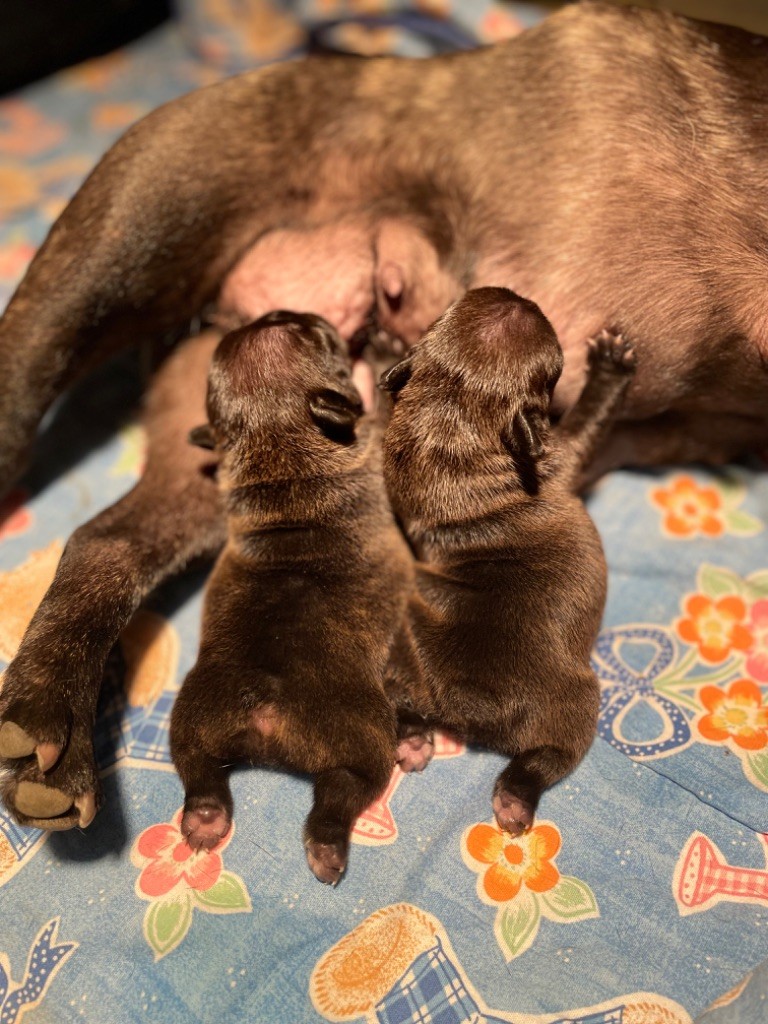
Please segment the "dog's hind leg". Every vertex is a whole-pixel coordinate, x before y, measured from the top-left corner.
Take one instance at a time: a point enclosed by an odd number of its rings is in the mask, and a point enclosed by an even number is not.
[[[240,703],[238,699],[226,700],[231,688],[231,679],[221,679],[221,663],[211,665],[200,659],[185,679],[173,707],[170,730],[170,743],[173,762],[184,787],[185,798],[181,829],[191,849],[211,849],[230,831],[233,813],[233,800],[229,784],[229,762],[237,758],[234,746],[244,730],[240,717]],[[232,673],[238,673],[233,665]]]
[[[175,351],[158,372],[147,397],[145,421],[148,437],[148,463],[140,482],[121,500],[78,529],[68,543],[54,579],[7,670],[0,698],[0,760],[3,800],[21,823],[54,830],[88,824],[98,807],[99,789],[93,755],[92,730],[106,657],[143,597],[161,582],[197,557],[212,556],[224,541],[224,522],[215,481],[211,477],[211,454],[187,443],[188,431],[206,418],[204,401],[208,365],[219,336],[211,332],[191,340]]]
[[[306,821],[304,838],[307,859],[310,869],[320,881],[334,885],[340,880],[346,868],[351,830],[356,819],[383,791],[391,775],[391,760],[358,768],[336,767],[320,773],[316,776],[314,788],[314,804]]]
[[[515,836],[530,829],[542,793],[572,771],[584,757],[594,737],[599,705],[599,683],[590,669],[574,675],[563,676],[558,685],[551,678],[546,684],[549,700],[539,696],[523,721],[511,723],[507,731],[507,742],[494,743],[492,748],[511,757],[509,763],[496,780],[493,795],[493,810],[499,827]]]

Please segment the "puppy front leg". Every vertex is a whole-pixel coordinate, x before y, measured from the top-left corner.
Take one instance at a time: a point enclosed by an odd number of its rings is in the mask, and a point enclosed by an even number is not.
[[[587,380],[579,400],[558,426],[557,433],[563,443],[563,465],[564,477],[571,486],[576,486],[584,470],[592,460],[609,431],[634,373],[636,362],[634,346],[619,333],[604,330],[589,341]]]

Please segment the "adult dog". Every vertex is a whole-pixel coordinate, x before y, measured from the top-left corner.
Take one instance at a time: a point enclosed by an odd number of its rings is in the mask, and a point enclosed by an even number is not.
[[[410,344],[467,287],[503,284],[536,301],[551,321],[565,350],[565,368],[555,399],[560,413],[573,405],[582,387],[587,337],[604,325],[618,324],[637,345],[640,367],[599,466],[696,458],[720,461],[768,442],[768,323],[763,292],[768,265],[768,133],[768,43],[747,33],[652,12],[585,3],[568,8],[506,45],[424,61],[327,59],[281,65],[200,90],[159,109],[129,131],[108,153],[56,223],[0,322],[0,481],[7,485],[22,470],[43,411],[73,378],[120,347],[176,332],[208,306],[248,321],[272,308],[299,308],[326,316],[346,338],[361,336],[369,319]],[[146,476],[124,500],[76,532],[6,679],[0,706],[0,752],[9,771],[5,799],[21,821],[62,828],[91,819],[98,790],[90,734],[106,654],[145,593],[195,555],[217,551],[222,541],[222,513],[202,455],[185,452],[189,416],[199,417],[211,339],[201,338],[182,348],[149,399],[151,448]],[[13,796],[22,778],[44,795],[20,806]]]

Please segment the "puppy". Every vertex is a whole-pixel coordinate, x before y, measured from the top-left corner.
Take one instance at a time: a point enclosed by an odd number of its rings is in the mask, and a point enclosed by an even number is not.
[[[511,758],[494,787],[493,808],[500,827],[516,835],[530,827],[541,792],[574,768],[588,750],[596,725],[600,689],[590,665],[590,650],[598,632],[606,595],[606,567],[598,533],[573,488],[579,474],[609,425],[635,368],[631,346],[607,332],[592,347],[586,389],[570,416],[556,429],[549,426],[550,402],[563,365],[562,353],[552,327],[534,304],[503,288],[482,288],[468,292],[440,318],[420,345],[383,377],[382,385],[396,400],[384,442],[385,476],[393,505],[420,562],[405,626],[396,642],[388,672],[388,689],[401,717],[400,763],[406,768],[422,767],[428,758],[428,728],[437,724]]]
[[[383,674],[392,637],[402,615],[411,576],[412,557],[390,514],[381,471],[380,430],[364,410],[351,378],[347,347],[328,323],[316,316],[277,312],[225,336],[214,355],[208,386],[208,424],[192,431],[191,440],[220,454],[218,477],[228,524],[227,543],[214,568],[206,594],[202,638],[197,662],[183,683],[171,719],[171,752],[186,791],[182,830],[192,848],[212,848],[230,828],[233,805],[226,767],[233,759],[283,767],[314,775],[314,802],[305,826],[306,855],[313,873],[323,882],[337,883],[346,865],[350,830],[356,817],[382,792],[391,774],[395,749],[395,715],[383,691]]]

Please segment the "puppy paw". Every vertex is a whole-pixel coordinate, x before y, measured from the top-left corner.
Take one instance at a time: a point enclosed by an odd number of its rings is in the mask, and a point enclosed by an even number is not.
[[[227,835],[231,827],[231,816],[223,806],[216,801],[196,803],[193,807],[185,808],[181,823],[181,831],[191,849],[196,850],[204,849],[211,850]]]
[[[395,758],[397,764],[404,773],[417,772],[422,772],[434,757],[434,738],[431,732],[409,735],[399,741]]]
[[[49,830],[64,830],[78,826],[85,829],[93,820],[100,804],[100,793],[90,733],[85,727],[70,728],[71,716],[68,709],[46,698],[46,691],[38,691],[34,700],[24,698],[8,701],[8,689],[13,690],[13,677],[5,690],[5,707],[0,723],[0,767],[2,771],[2,798],[7,808],[21,825]]]
[[[500,828],[514,836],[518,836],[528,831],[532,826],[534,818],[534,809],[530,803],[502,788],[498,788],[494,795],[492,804],[495,817]]]
[[[597,368],[613,373],[630,374],[634,373],[636,366],[636,355],[634,345],[619,332],[612,329],[603,329],[596,335],[588,340],[588,360],[591,367]]]
[[[305,843],[305,848],[308,865],[317,879],[322,882],[334,886],[338,884],[346,868],[348,848],[347,844],[337,843],[322,843],[309,838]]]

